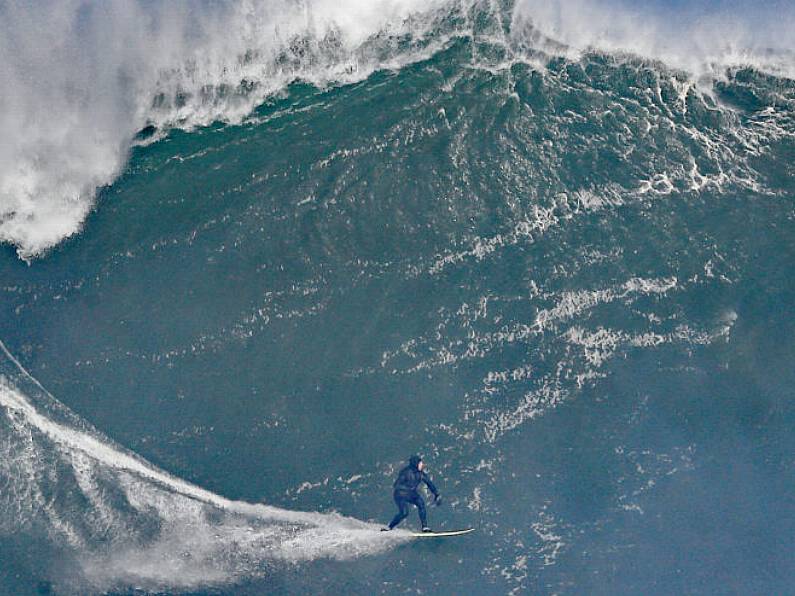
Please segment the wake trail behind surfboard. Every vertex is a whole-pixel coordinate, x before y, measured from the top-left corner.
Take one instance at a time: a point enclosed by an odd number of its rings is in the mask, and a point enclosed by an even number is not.
[[[375,525],[342,515],[295,511],[229,500],[163,471],[107,437],[71,412],[34,379],[0,341],[0,487],[0,538],[32,530],[43,533],[52,544],[71,553],[81,566],[76,571],[84,585],[73,591],[99,591],[133,585],[156,591],[228,582],[260,576],[281,562],[296,562],[323,558],[346,559],[382,552],[409,538],[398,533],[384,541]]]

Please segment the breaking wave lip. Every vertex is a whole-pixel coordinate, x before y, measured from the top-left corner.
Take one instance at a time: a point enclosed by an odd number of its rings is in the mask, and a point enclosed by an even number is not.
[[[68,549],[78,563],[76,590],[103,590],[132,585],[146,589],[185,589],[203,585],[224,584],[262,576],[277,566],[322,558],[343,560],[383,552],[410,538],[403,530],[383,535],[379,526],[335,513],[326,514],[285,510],[271,506],[229,500],[160,470],[137,455],[117,445],[67,409],[30,376],[0,340],[0,472],[0,536],[21,532],[44,536],[55,546]]]

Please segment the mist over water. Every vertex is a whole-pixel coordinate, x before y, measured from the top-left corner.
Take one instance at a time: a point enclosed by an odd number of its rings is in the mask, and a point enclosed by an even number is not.
[[[721,78],[726,68],[744,66],[778,70],[786,76],[792,77],[792,62],[795,45],[789,32],[795,22],[795,7],[789,2],[764,3],[708,1],[684,2],[664,1],[641,4],[612,0],[568,0],[545,2],[533,0],[521,0],[514,5],[514,32],[521,30],[521,25],[528,25],[547,38],[571,51],[596,50],[625,53],[662,61],[671,67],[684,70],[696,78],[705,75]]]
[[[9,142],[0,145],[0,554],[0,592],[113,593],[400,593],[419,590],[443,593],[783,593],[793,583],[791,489],[794,271],[795,90],[788,4],[713,3],[633,5],[621,2],[302,2],[148,3],[53,3],[39,12],[20,2],[0,6],[0,117]],[[422,452],[447,504],[430,512],[434,529],[478,528],[471,536],[435,543],[377,531],[394,513],[390,485],[404,458]]]

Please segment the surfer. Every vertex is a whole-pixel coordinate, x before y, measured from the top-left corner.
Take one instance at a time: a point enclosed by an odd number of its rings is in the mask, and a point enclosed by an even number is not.
[[[423,471],[424,465],[420,456],[414,455],[409,460],[409,464],[400,471],[394,485],[394,491],[393,496],[399,510],[389,524],[388,530],[392,529],[404,520],[408,515],[408,505],[412,504],[417,507],[423,532],[430,532],[427,522],[427,516],[425,502],[418,490],[420,484],[424,482],[434,496],[433,504],[437,506],[441,504],[440,494],[427,473]]]

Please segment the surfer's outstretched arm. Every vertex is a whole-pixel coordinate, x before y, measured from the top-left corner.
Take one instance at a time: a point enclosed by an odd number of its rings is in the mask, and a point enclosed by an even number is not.
[[[431,480],[428,474],[422,471],[422,475],[421,479],[426,485],[430,491],[434,496],[434,501],[437,501],[439,498],[439,491]]]

